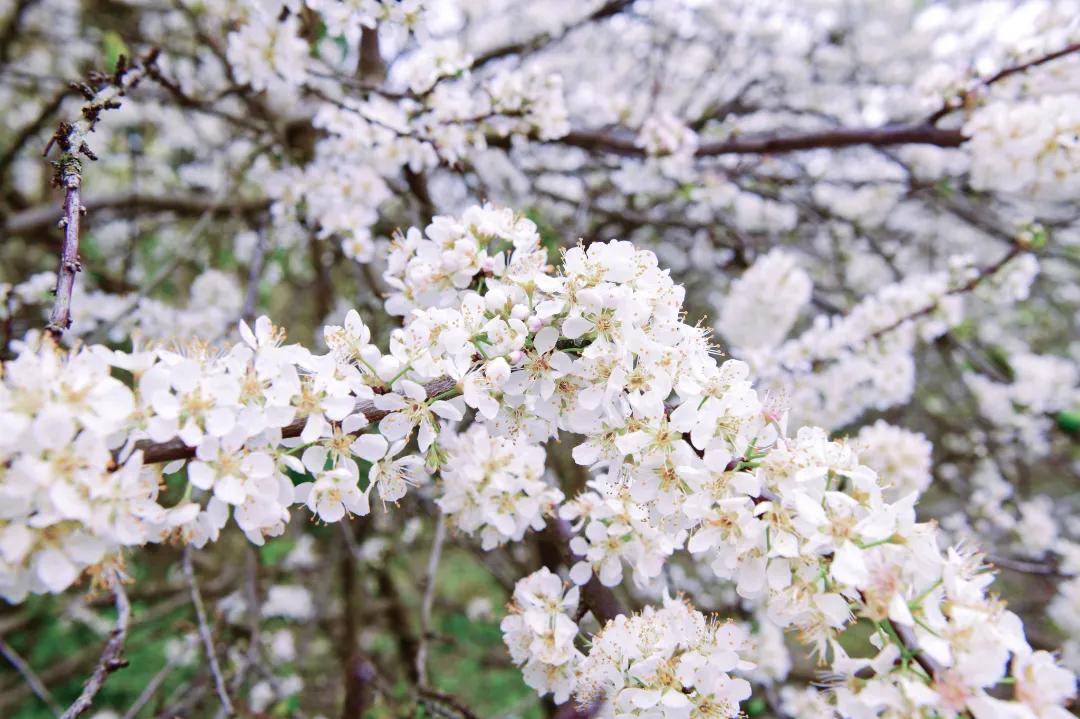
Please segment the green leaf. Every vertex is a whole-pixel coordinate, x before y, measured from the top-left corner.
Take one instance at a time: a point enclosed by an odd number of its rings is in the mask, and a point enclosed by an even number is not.
[[[269,541],[259,549],[259,553],[262,563],[269,566],[274,566],[281,562],[292,549],[295,545],[295,541],[289,538],[277,538]]]
[[[115,71],[121,54],[131,58],[131,54],[126,44],[120,35],[114,31],[107,31],[102,38],[103,51],[105,58],[106,65],[110,71]]]
[[[1076,434],[1080,433],[1080,409],[1068,410],[1060,412],[1057,416],[1057,425],[1061,430],[1070,434]]]

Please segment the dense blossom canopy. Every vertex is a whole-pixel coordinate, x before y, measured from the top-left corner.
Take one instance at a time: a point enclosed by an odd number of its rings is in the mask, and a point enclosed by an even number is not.
[[[1079,348],[1080,6],[1070,0],[815,3],[303,0],[107,4],[16,0],[0,27],[0,93],[13,110],[0,119],[3,360],[0,388],[0,595],[14,608],[92,587],[115,595],[116,627],[68,719],[88,710],[123,651],[144,560],[179,562],[198,629],[171,644],[163,674],[143,687],[128,715],[139,715],[171,671],[204,655],[203,692],[186,711],[313,717],[419,705],[436,716],[473,716],[429,671],[444,544],[460,549],[504,587],[499,663],[515,667],[553,715],[686,719],[741,716],[1067,719],[1080,667]],[[196,578],[198,561],[230,563],[237,536],[264,550],[290,542],[270,581],[255,566],[206,606]],[[396,669],[357,626],[363,594],[388,602]],[[415,599],[403,600],[386,566],[430,534]],[[57,700],[9,643],[0,651],[50,709]],[[316,692],[314,662],[333,655],[343,672],[341,687]],[[309,648],[287,621],[330,636],[338,649]],[[488,597],[472,596],[464,613],[493,619]],[[214,633],[244,638],[221,653]]]

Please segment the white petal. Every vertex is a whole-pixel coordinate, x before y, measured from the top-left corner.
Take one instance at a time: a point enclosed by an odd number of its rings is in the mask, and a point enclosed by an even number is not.
[[[376,434],[365,434],[358,437],[350,446],[351,451],[356,455],[370,462],[374,462],[385,456],[388,446],[388,442],[382,435]]]

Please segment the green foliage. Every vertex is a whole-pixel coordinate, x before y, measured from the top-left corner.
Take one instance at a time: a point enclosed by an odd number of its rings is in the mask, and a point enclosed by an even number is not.
[[[102,48],[106,66],[110,72],[116,70],[120,56],[132,57],[131,53],[127,45],[119,34],[114,31],[106,31],[102,37]]]

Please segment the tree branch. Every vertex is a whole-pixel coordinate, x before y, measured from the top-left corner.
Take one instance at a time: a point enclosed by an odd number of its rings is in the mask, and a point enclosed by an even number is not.
[[[445,516],[442,512],[438,511],[430,553],[423,582],[423,593],[419,620],[420,630],[415,660],[419,688],[423,689],[428,687],[427,659],[428,642],[431,632],[431,616],[434,603],[436,584],[436,577],[446,534]]]
[[[933,125],[952,112],[964,106],[973,93],[997,83],[1015,74],[1023,73],[1030,69],[1080,51],[1080,42],[1075,42],[1055,51],[1026,62],[1004,68],[993,75],[949,98],[933,113],[924,122]]]
[[[32,691],[42,702],[46,704],[54,716],[58,717],[62,714],[63,710],[51,693],[27,662],[4,640],[0,637],[0,654],[18,671]]]
[[[54,184],[64,189],[65,197],[61,222],[64,234],[57,274],[54,303],[46,330],[57,340],[71,324],[71,298],[77,274],[82,269],[79,257],[79,222],[86,209],[81,202],[82,156],[92,161],[97,159],[87,144],[87,138],[94,130],[103,112],[120,107],[120,100],[129,89],[137,85],[149,67],[156,61],[157,52],[152,50],[141,63],[130,67],[122,55],[118,61],[116,70],[113,74],[91,73],[88,83],[77,83],[73,85],[86,97],[87,103],[82,107],[80,119],[73,123],[61,122],[45,149],[46,157],[54,143],[62,153],[55,164]]]
[[[192,603],[195,609],[199,632],[217,694],[226,715],[231,716],[235,714],[218,661],[211,632],[201,594],[198,587],[191,558],[191,545],[185,545],[182,557],[183,571],[188,584]]]
[[[208,212],[217,217],[258,214],[269,209],[270,201],[265,199],[219,201],[214,198],[195,195],[154,195],[135,193],[117,193],[84,200],[83,205],[88,212],[111,211],[115,210],[171,213],[196,216]],[[41,206],[27,209],[11,215],[3,222],[2,231],[8,235],[36,233],[55,224],[55,211],[52,206]]]
[[[177,437],[165,442],[157,443],[147,440],[136,442],[134,449],[143,452],[143,463],[148,464],[161,463],[194,457],[195,448],[187,445]],[[391,412],[376,408],[371,400],[362,400],[355,405],[354,412],[365,415],[369,424],[376,423]],[[448,392],[456,388],[456,381],[449,377],[441,377],[423,386],[427,397],[431,398]],[[282,438],[292,438],[300,435],[307,421],[306,416],[301,416],[282,429]]]
[[[476,56],[470,66],[469,70],[476,70],[495,60],[512,55],[528,55],[536,52],[551,44],[560,40],[573,30],[588,24],[616,15],[624,10],[632,4],[632,0],[609,0],[592,12],[580,19],[563,27],[560,31],[553,33],[543,33],[527,40],[507,44],[490,49]]]
[[[868,128],[838,128],[819,131],[786,134],[751,136],[701,144],[694,153],[697,158],[737,154],[778,154],[811,149],[835,149],[862,145],[881,146],[908,144],[924,144],[942,147],[959,147],[966,139],[959,130],[937,128],[928,124],[899,124]],[[625,131],[586,130],[574,130],[553,142],[580,148],[592,152],[601,152],[626,157],[646,157],[645,150],[635,144],[635,138]]]
[[[63,206],[63,217],[60,222],[64,233],[59,264],[57,272],[57,282],[54,292],[54,303],[46,329],[57,341],[71,324],[70,312],[72,295],[77,274],[82,268],[79,256],[79,242],[80,220],[86,209],[81,202],[81,162],[73,156],[61,160],[62,166],[59,172],[59,183],[65,190],[65,198]]]
[[[109,637],[104,650],[93,672],[76,701],[62,714],[61,719],[75,719],[90,708],[94,698],[100,690],[108,676],[119,669],[127,666],[128,662],[121,657],[131,617],[131,607],[120,578],[116,572],[112,572],[113,589],[117,614],[117,622]]]

